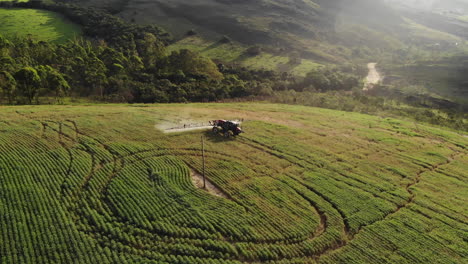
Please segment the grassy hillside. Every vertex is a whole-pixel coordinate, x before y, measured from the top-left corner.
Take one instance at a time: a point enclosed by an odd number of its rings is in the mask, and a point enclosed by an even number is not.
[[[280,49],[286,53],[299,52],[303,58],[332,63],[339,63],[349,59],[353,41],[359,41],[359,35],[355,37],[352,29],[350,33],[341,37],[341,33],[349,33],[348,28],[340,27],[344,18],[344,25],[358,24],[366,27],[368,32],[365,42],[361,42],[358,46],[373,46],[375,43],[365,43],[374,39],[380,30],[399,30],[400,18],[380,2],[365,0],[355,0],[351,6],[345,1],[338,0],[330,1],[310,1],[270,0],[244,1],[214,0],[192,1],[183,0],[169,1],[164,0],[148,1],[128,1],[110,0],[108,1],[79,1],[85,4],[94,5],[107,8],[127,20],[139,23],[155,23],[164,27],[179,39],[183,39],[188,31],[193,30],[208,41],[218,41],[225,35],[247,47],[254,45],[264,45]],[[395,44],[382,38],[376,42],[390,47]],[[365,11],[369,9],[375,11],[370,13]]]
[[[242,66],[255,69],[264,69],[282,72],[289,72],[294,75],[299,76],[304,76],[312,70],[323,65],[310,59],[299,59],[297,54],[289,54],[286,52],[277,52],[270,50],[261,50],[256,54],[250,54],[249,51],[250,48],[234,42],[224,43],[217,41],[209,41],[197,36],[189,36],[169,46],[168,52],[184,49],[187,49],[199,52],[205,56],[209,57],[218,62]]]
[[[347,1],[339,0],[313,0],[301,1],[279,0],[234,1],[226,0],[200,0],[196,1],[180,0],[129,1],[115,0],[85,1],[79,0],[78,3],[106,8],[126,20],[140,24],[155,23],[165,28],[175,36],[176,42],[170,49],[190,48],[198,50],[214,59],[228,63],[232,62],[258,69],[263,68],[287,71],[299,76],[314,69],[319,64],[329,64],[358,63],[363,65],[370,61],[395,59],[394,54],[399,54],[410,46],[415,46],[424,51],[432,51],[436,43],[439,53],[455,48],[455,43],[465,45],[464,40],[457,36],[445,32],[444,27],[434,27],[425,23],[424,16],[400,10],[396,11],[382,1],[360,0]],[[245,50],[257,46],[263,49],[262,56],[252,58],[256,63],[251,62],[252,56],[243,56]],[[303,59],[290,65],[284,63],[291,57]]]
[[[0,225],[0,263],[9,263],[256,263],[269,260],[279,263],[462,263],[466,260],[466,229],[468,157],[466,149],[468,138],[457,133],[400,120],[305,107],[263,104],[185,104],[181,105],[142,105],[1,107],[0,116]],[[179,126],[184,123],[203,122],[216,118],[246,118],[243,127],[246,133],[232,141],[206,131],[166,134],[157,128]],[[206,137],[206,174],[210,183],[218,189],[218,197],[196,187],[190,177],[202,172],[200,136]]]
[[[389,74],[384,82],[386,84],[392,85],[398,89],[406,89],[406,92],[410,92],[431,95],[434,97],[447,98],[466,107],[468,104],[468,96],[466,88],[468,81],[466,77],[468,72],[468,57],[464,56],[454,56],[437,60],[427,60],[409,64],[401,65],[389,65],[384,68]]]
[[[29,36],[36,40],[50,41],[62,43],[81,34],[80,29],[78,26],[68,21],[62,16],[56,13],[42,10],[28,9],[6,9],[0,8],[0,31],[3,36],[11,38],[16,36],[21,37],[25,37]]]

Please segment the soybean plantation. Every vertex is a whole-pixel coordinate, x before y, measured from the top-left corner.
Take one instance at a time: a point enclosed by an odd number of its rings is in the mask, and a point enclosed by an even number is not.
[[[467,138],[463,133],[397,119],[298,106],[241,103],[236,104],[118,105],[42,106],[0,107],[0,263],[358,263],[466,263],[468,254],[467,177],[468,173]],[[166,133],[158,128],[179,124],[188,120],[203,122],[215,119],[243,119],[245,133],[234,139],[226,139],[205,130],[176,133]],[[205,138],[206,178],[223,193],[215,195],[193,185],[192,178],[194,173],[202,174],[201,135]]]
[[[4,8],[0,8],[0,31],[2,35],[9,38],[20,37],[29,37],[36,40],[49,41],[59,43],[63,43],[81,35],[81,31],[79,26],[67,20],[63,16],[53,12],[42,10],[30,9]]]

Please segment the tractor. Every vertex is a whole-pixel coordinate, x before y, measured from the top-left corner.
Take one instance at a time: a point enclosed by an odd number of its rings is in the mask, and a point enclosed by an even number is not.
[[[242,129],[240,127],[240,123],[235,121],[221,120],[213,120],[215,121],[210,121],[210,124],[213,125],[212,132],[215,134],[223,133],[224,137],[228,138],[232,136],[237,136],[242,133],[243,133]]]

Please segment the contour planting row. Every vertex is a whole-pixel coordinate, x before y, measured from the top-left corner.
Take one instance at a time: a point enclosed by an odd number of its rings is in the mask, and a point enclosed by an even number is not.
[[[97,179],[96,175],[106,175],[112,172],[111,166],[108,159],[106,160],[102,158],[98,159],[102,162],[101,166],[97,169],[90,169],[90,173],[93,174],[93,177],[89,178],[89,185],[86,185],[86,191],[92,193],[99,189],[93,187],[93,179]],[[268,259],[272,258],[273,259],[277,258],[281,256],[283,257],[285,256],[292,257],[295,255],[287,254],[288,250],[281,249],[282,246],[268,246],[268,250],[264,249],[262,252],[262,246],[257,246],[262,253],[258,253],[258,258],[262,257],[264,259]],[[101,152],[98,150],[94,150],[93,147],[89,144],[84,146],[86,147],[80,152],[85,152],[92,156],[92,155],[96,155]],[[182,181],[181,184],[187,186],[188,180],[187,178],[186,181]],[[315,247],[308,244],[309,252],[314,250],[310,250]],[[185,167],[185,171],[180,173],[188,175],[187,171],[187,167]],[[246,243],[246,247],[250,248],[254,246]],[[102,150],[101,157],[107,157]],[[302,252],[301,248],[299,248],[294,251],[298,252]],[[93,219],[92,222],[99,222],[95,219]],[[90,197],[93,195],[87,195],[84,197]],[[179,179],[182,177],[175,177],[175,179]],[[245,253],[248,255],[254,255],[256,254],[251,254]],[[170,164],[171,167],[176,164]],[[97,165],[92,165],[93,168]],[[135,175],[135,172],[133,172],[132,175]],[[94,156],[93,160],[97,158]],[[87,144],[86,142],[81,144]],[[96,161],[90,163],[96,163]],[[96,173],[97,170],[100,173]],[[107,162],[108,164],[104,164]],[[96,216],[96,214],[93,215]],[[81,151],[76,151],[79,152]],[[88,164],[89,166],[89,161]],[[147,165],[149,164],[144,164]],[[143,166],[146,167],[148,166]],[[178,185],[180,184],[175,184]]]
[[[28,121],[27,129],[0,135],[0,151],[9,155],[0,157],[1,172],[15,177],[2,179],[1,185],[23,188],[23,192],[3,193],[1,197],[8,197],[5,203],[23,209],[0,217],[4,227],[13,227],[0,237],[4,251],[18,254],[12,257],[8,252],[8,261],[25,262],[41,261],[53,249],[71,245],[80,256],[80,263],[91,263],[97,259],[103,263],[113,262],[226,263],[265,261],[281,263],[312,262],[315,256],[325,263],[344,262],[367,262],[380,251],[390,254],[400,240],[429,250],[432,239],[437,252],[443,250],[442,238],[455,245],[460,234],[454,229],[467,230],[458,208],[449,208],[445,200],[434,193],[418,190],[436,188],[420,180],[426,177],[438,178],[439,172],[454,180],[450,184],[459,185],[459,172],[467,169],[462,165],[433,168],[444,161],[447,153],[425,150],[420,153],[403,153],[392,147],[381,151],[391,162],[400,162],[400,167],[385,161],[376,165],[373,172],[365,159],[370,158],[357,146],[345,150],[336,146],[338,153],[313,148],[318,138],[295,134],[301,141],[287,141],[281,131],[271,128],[271,135],[254,131],[234,141],[223,142],[223,148],[215,147],[216,138],[209,138],[206,154],[206,177],[228,197],[220,198],[195,188],[191,180],[191,172],[203,172],[198,134],[166,136],[158,133],[159,138],[148,133],[136,140],[118,138],[118,132],[95,133],[105,128],[80,128],[74,120],[55,121],[47,119]],[[19,235],[33,230],[47,230],[47,223],[55,223],[48,237],[42,234],[27,239]],[[399,249],[410,260],[429,260],[436,255],[425,255]],[[57,262],[69,262],[74,260],[70,254],[56,257]],[[453,247],[447,254],[451,257],[460,256],[461,249]],[[405,237],[390,237],[395,230],[405,231]],[[24,251],[20,245],[41,245]],[[415,237],[431,228],[432,234]],[[86,249],[94,249],[91,257],[86,255]],[[398,260],[380,256],[379,261]],[[369,253],[355,254],[367,248]],[[354,150],[356,155],[342,154]],[[441,222],[435,227],[431,219]],[[377,150],[377,143],[372,143],[371,148]],[[419,200],[424,194],[431,199]],[[388,240],[378,234],[388,234]],[[18,148],[6,146],[11,143]]]

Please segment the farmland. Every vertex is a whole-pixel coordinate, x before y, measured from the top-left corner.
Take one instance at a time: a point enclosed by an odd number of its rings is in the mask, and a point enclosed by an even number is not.
[[[11,38],[16,36],[21,37],[30,37],[36,40],[48,41],[61,43],[80,35],[80,28],[76,25],[68,21],[60,15],[56,13],[42,10],[28,9],[6,9],[0,8],[0,31],[3,36]]]
[[[183,104],[179,105],[104,105],[0,107],[0,263],[253,263],[269,261],[276,263],[461,263],[466,261],[467,209],[467,184],[468,160],[466,147],[468,138],[456,132],[395,119],[298,106],[263,104]],[[166,134],[156,127],[168,127],[189,121],[205,121],[217,118],[246,118],[243,127],[246,133],[235,139],[225,139],[205,131]],[[216,186],[222,193],[218,197],[194,186],[190,175],[202,172],[200,136],[206,137],[206,175],[211,185]]]

